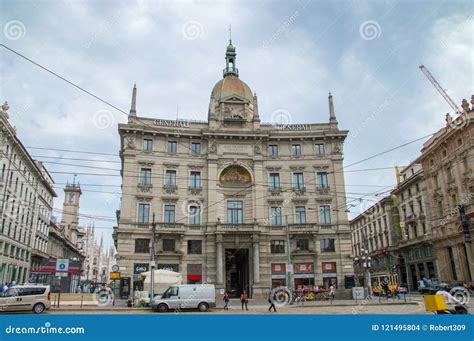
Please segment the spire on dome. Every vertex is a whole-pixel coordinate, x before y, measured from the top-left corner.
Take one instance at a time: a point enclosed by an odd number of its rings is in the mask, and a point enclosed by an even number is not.
[[[225,60],[226,58],[226,67],[223,71],[223,77],[231,76],[238,77],[238,69],[235,67],[236,63],[235,64],[236,58],[236,51],[235,46],[232,45],[231,35],[229,38],[229,44],[227,47]],[[231,32],[230,28],[229,27],[229,32]]]

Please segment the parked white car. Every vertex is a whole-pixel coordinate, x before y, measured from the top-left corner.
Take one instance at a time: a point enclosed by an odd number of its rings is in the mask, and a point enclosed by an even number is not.
[[[33,285],[17,285],[10,288],[5,292],[0,293],[0,312],[25,311],[32,311],[37,314],[43,313],[46,310],[50,309],[51,304],[50,301],[51,298],[50,285]]]
[[[207,311],[208,309],[216,306],[215,286],[211,284],[189,284],[185,285],[174,285],[169,287],[162,295],[158,295],[154,297],[151,306],[153,311],[165,312],[169,310],[173,310],[177,311],[185,309],[198,309],[201,311]]]

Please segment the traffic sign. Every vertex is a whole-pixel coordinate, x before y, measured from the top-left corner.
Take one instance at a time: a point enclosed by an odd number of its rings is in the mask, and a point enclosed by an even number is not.
[[[112,266],[112,272],[118,272],[119,270],[119,266],[115,264],[115,265]]]
[[[58,271],[63,272],[67,272],[69,269],[69,259],[58,259],[56,263],[56,269],[57,273]]]

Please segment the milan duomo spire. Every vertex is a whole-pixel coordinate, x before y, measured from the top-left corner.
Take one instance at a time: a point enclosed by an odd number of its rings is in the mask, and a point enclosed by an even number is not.
[[[136,116],[136,101],[137,91],[136,84],[134,84],[134,87],[132,93],[132,99],[130,112],[130,116]]]
[[[334,109],[333,98],[331,92],[329,92],[328,100],[329,104],[329,105],[330,123],[335,122],[333,123],[337,123],[337,121]]]

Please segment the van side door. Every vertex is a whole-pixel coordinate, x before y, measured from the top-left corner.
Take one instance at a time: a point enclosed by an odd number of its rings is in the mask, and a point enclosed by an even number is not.
[[[170,292],[169,290],[166,300],[167,304],[168,302],[169,309],[177,309],[179,306],[179,300],[180,302],[179,293],[179,287],[170,287]]]

